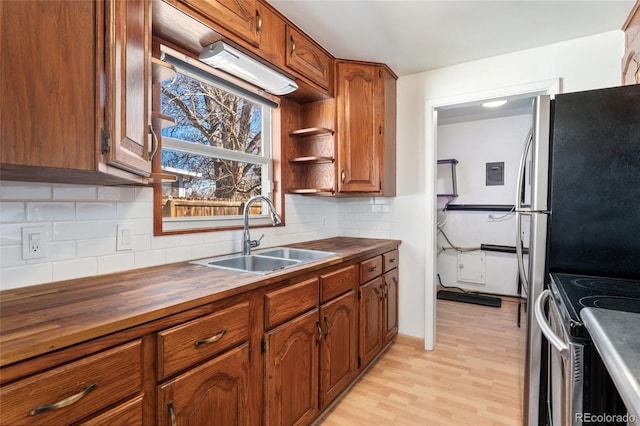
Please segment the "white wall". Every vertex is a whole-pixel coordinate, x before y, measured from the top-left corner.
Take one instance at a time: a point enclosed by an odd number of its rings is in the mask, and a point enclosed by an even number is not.
[[[513,205],[516,189],[516,179],[522,149],[532,121],[532,115],[528,114],[437,126],[437,159],[458,159],[456,167],[458,197],[453,200],[453,204],[482,204]],[[499,212],[451,211],[438,214],[439,220],[444,220],[443,230],[455,246],[469,248],[479,248],[481,244],[490,244],[514,246],[516,239],[515,214]],[[517,262],[514,254],[485,251],[485,284],[480,284],[458,281],[458,254],[454,249],[442,251],[442,247],[449,247],[442,234],[438,234],[437,245],[438,249],[437,270],[444,285],[453,286],[484,292],[507,295],[517,295]],[[485,179],[486,162],[504,162],[504,185],[487,186]]]
[[[568,92],[620,85],[624,35],[620,30],[606,33],[430,71],[403,77],[398,80],[398,120],[397,125],[398,193],[393,210],[396,216],[393,235],[403,241],[400,247],[400,297],[399,324],[401,333],[425,338],[425,347],[432,348],[435,342],[435,234],[435,141],[432,116],[432,106],[454,103],[456,99],[470,100],[488,98],[487,94],[498,95],[511,93],[518,86],[554,79],[561,79],[561,92]]]

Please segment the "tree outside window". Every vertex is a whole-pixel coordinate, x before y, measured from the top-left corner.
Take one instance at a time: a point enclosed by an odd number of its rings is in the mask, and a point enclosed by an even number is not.
[[[235,94],[230,91],[179,72],[174,81],[163,83],[161,89],[161,113],[174,117],[177,125],[162,130],[162,170],[177,176],[176,183],[164,183],[162,193],[163,217],[231,216],[241,214],[245,203],[250,197],[263,193],[271,165],[268,133],[265,138],[263,122],[269,115],[269,108]],[[251,214],[262,213],[261,204],[257,203]]]

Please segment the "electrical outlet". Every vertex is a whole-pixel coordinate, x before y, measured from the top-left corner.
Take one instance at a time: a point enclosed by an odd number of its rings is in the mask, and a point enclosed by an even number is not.
[[[46,227],[27,227],[22,229],[22,256],[24,260],[31,259],[46,258],[46,242],[45,244],[46,231]]]

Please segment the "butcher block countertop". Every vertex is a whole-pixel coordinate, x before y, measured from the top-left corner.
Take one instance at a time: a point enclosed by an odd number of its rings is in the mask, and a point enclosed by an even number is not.
[[[15,289],[0,292],[0,367],[139,325],[298,276],[303,274],[348,261],[359,261],[397,248],[401,241],[394,240],[337,237],[328,239],[286,245],[292,247],[336,252],[337,256],[263,275],[231,271],[183,262],[105,275],[77,279]]]

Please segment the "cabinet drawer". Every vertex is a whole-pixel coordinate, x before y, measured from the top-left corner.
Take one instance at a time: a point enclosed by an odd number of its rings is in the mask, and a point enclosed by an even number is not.
[[[40,425],[67,424],[75,422],[124,398],[141,390],[141,341],[138,340],[70,363],[2,387],[0,391],[0,410],[2,414],[2,423],[16,425],[23,424]]]
[[[354,288],[357,282],[357,265],[353,265],[348,267],[326,274],[320,276],[320,285],[321,303],[323,303]]]
[[[382,256],[377,256],[367,260],[360,263],[360,284],[363,284],[368,281],[376,277],[381,275],[382,271]]]
[[[318,278],[314,278],[265,294],[265,317],[266,327],[271,328],[297,316],[309,310],[318,306],[319,294],[319,289]]]
[[[398,252],[398,250],[394,250],[383,254],[384,273],[394,268],[398,267],[399,263]]]
[[[190,366],[247,340],[249,336],[249,303],[245,302],[171,328],[158,333],[158,354],[159,358],[158,379],[163,379]]]

